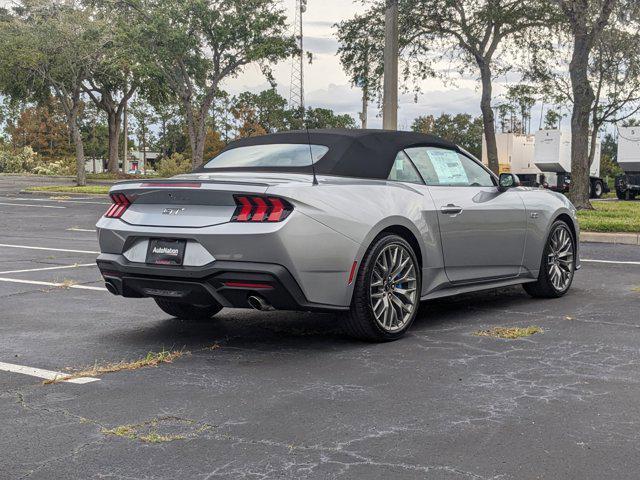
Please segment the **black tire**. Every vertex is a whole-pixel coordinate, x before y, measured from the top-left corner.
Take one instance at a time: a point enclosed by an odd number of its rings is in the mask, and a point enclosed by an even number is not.
[[[626,195],[626,191],[623,191],[616,189],[616,195],[619,200],[625,200],[627,199]]]
[[[409,243],[398,235],[386,233],[379,236],[375,239],[364,256],[357,273],[350,310],[345,314],[343,328],[348,335],[358,339],[373,342],[385,342],[397,340],[405,334],[415,319],[420,303],[421,281],[421,270],[415,252]],[[395,319],[402,323],[402,327],[394,331],[390,331],[382,327],[378,322],[373,310],[371,289],[374,276],[374,269],[381,253],[389,247],[393,248],[395,246],[400,247],[404,254],[408,254],[413,265],[415,275],[411,277],[415,289],[413,299],[413,307],[407,320],[398,320],[397,311],[394,313]],[[396,310],[387,298],[387,302],[391,309]],[[388,324],[393,327],[391,319]],[[403,288],[400,283],[399,288]],[[396,286],[395,282],[392,286]]]
[[[566,294],[572,283],[575,271],[576,251],[575,239],[568,225],[563,220],[558,220],[552,225],[546,242],[541,261],[538,279],[536,282],[527,283],[523,284],[524,290],[533,297],[538,298],[558,298]],[[564,288],[557,288],[552,281],[547,263],[552,250],[552,238],[557,230],[563,229],[567,233],[571,243],[572,257],[570,267],[571,271],[568,283]]]
[[[161,309],[166,313],[181,320],[194,321],[201,321],[210,319],[222,309],[221,305],[217,304],[209,306],[198,306],[186,304],[158,298],[153,298],[160,309]]]
[[[593,187],[592,192],[593,192],[592,197],[597,199],[602,197],[602,196],[604,192],[604,187],[601,181],[598,180],[593,183]]]

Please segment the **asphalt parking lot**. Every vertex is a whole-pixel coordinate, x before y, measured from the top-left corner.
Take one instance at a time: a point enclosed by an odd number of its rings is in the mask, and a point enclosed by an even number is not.
[[[164,315],[151,300],[126,300],[106,293],[94,262],[98,248],[93,225],[107,207],[106,197],[53,198],[18,194],[20,186],[5,176],[0,183],[0,477],[40,479],[75,478],[175,479],[242,478],[517,479],[638,478],[640,451],[640,247],[582,244],[583,266],[569,295],[557,300],[532,300],[518,287],[425,303],[409,335],[397,343],[374,345],[352,341],[341,336],[338,318],[332,315],[228,310],[209,323],[185,323]],[[183,355],[170,364],[102,375],[94,382],[44,384],[41,378],[15,371],[21,367],[57,372],[103,363],[134,360],[162,350],[181,350]],[[474,336],[477,331],[496,326],[531,326],[540,326],[544,332],[523,339],[508,340]]]

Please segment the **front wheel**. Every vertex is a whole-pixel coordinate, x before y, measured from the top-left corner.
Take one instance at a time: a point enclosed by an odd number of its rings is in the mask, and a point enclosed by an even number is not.
[[[347,333],[352,336],[363,340],[376,342],[393,341],[404,335],[414,321],[420,302],[421,280],[420,270],[416,255],[410,244],[400,236],[392,234],[384,234],[375,240],[365,255],[361,263],[356,280],[351,307],[345,318],[344,326]]]
[[[556,221],[552,226],[544,249],[537,282],[522,284],[525,291],[533,297],[548,298],[557,298],[563,296],[569,289],[573,280],[575,269],[575,255],[576,247],[573,235],[567,224],[562,221]]]
[[[210,319],[222,309],[221,305],[217,304],[209,306],[199,306],[186,304],[158,298],[153,298],[160,309],[161,309],[166,313],[174,317],[184,320],[202,321]]]

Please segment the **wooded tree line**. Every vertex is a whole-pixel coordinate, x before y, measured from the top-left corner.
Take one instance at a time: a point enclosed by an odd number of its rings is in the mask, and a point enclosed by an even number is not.
[[[513,129],[530,130],[531,108],[538,100],[553,106],[545,116],[545,125],[556,125],[561,115],[558,107],[571,110],[572,152],[572,178],[571,199],[577,208],[591,208],[588,198],[588,176],[597,134],[605,124],[619,122],[634,115],[640,106],[640,3],[635,0],[399,0],[399,60],[404,89],[419,95],[421,81],[436,76],[454,85],[457,79],[477,78],[481,94],[480,106],[490,168],[495,172],[499,169],[496,142],[496,113],[503,128],[510,117]],[[364,100],[381,101],[383,72],[384,18],[387,0],[365,0],[363,12],[337,25],[340,42],[340,58],[354,85],[362,88]],[[507,103],[496,103],[493,83],[510,73],[523,80],[523,84],[514,86],[507,93]]]
[[[320,108],[292,109],[274,88],[258,94],[248,92],[232,97],[222,89],[222,82],[239,74],[247,65],[256,65],[275,87],[270,67],[278,61],[299,53],[280,3],[269,0],[66,0],[22,0],[0,11],[0,91],[5,97],[3,115],[11,143],[16,146],[27,145],[43,155],[76,157],[79,184],[85,184],[84,156],[108,156],[108,171],[116,172],[124,151],[123,123],[128,122],[140,148],[153,147],[168,155],[174,152],[187,153],[195,167],[234,137],[303,127],[354,127],[353,118]]]

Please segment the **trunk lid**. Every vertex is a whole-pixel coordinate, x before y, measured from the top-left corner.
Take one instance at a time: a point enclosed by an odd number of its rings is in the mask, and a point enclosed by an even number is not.
[[[201,173],[184,175],[167,179],[122,182],[112,188],[110,193],[125,193],[131,204],[122,216],[122,220],[132,225],[186,228],[199,228],[221,224],[230,221],[236,209],[235,194],[264,194],[271,185],[308,180],[308,175],[238,174],[215,174]]]

